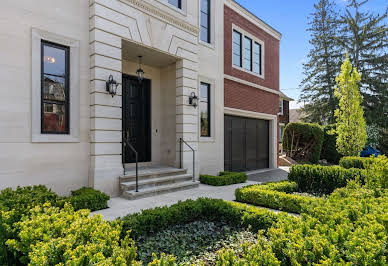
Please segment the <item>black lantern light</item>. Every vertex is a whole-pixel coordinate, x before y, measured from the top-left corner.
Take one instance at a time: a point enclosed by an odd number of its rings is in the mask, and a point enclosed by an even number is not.
[[[192,92],[190,96],[189,97],[189,104],[193,106],[195,109],[198,105],[198,98],[195,94],[195,92]]]
[[[110,74],[109,79],[106,83],[106,90],[112,97],[113,98],[117,93],[118,86],[119,84],[114,80],[112,74],[111,76]]]
[[[143,81],[145,72],[143,70],[141,67],[142,60],[142,56],[138,56],[139,60],[139,68],[136,72],[138,77],[139,82],[141,83]]]

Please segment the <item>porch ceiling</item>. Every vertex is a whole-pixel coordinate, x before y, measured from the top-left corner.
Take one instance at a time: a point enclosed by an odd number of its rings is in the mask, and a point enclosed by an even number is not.
[[[163,67],[175,63],[177,60],[177,58],[173,56],[167,54],[138,44],[123,40],[122,43],[122,56],[123,60],[126,60],[136,62],[138,61],[138,56],[143,56],[142,63],[146,65],[157,67]]]

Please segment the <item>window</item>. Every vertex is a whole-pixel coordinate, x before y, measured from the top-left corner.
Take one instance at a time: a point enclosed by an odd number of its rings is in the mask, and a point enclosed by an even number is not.
[[[252,71],[252,41],[250,38],[246,37],[244,39],[244,68],[247,70]]]
[[[41,43],[41,100],[41,134],[69,134],[69,51],[69,47],[64,46],[52,43],[43,40]]]
[[[201,33],[201,40],[207,43],[211,43],[210,36],[211,29],[210,24],[210,0],[201,0],[201,9],[200,13],[201,29],[200,35]]]
[[[282,99],[280,99],[279,106],[279,115],[283,115],[283,104],[284,104]]]
[[[253,56],[253,72],[257,74],[262,75],[261,64],[261,45],[256,42],[254,43]]]
[[[210,137],[210,88],[210,84],[205,83],[201,83],[200,88],[201,89],[200,94],[200,109],[201,129],[201,137]]]
[[[242,34],[236,31],[233,31],[233,64],[239,67],[242,67],[242,44],[241,46],[242,38]]]
[[[182,9],[182,0],[168,0],[168,3],[180,9]]]
[[[280,127],[279,125],[279,143],[283,143],[282,142],[284,131],[285,126],[281,125]]]

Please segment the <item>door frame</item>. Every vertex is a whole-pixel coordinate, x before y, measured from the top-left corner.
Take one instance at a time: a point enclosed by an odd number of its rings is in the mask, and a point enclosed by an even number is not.
[[[124,137],[126,125],[126,116],[125,112],[126,98],[125,96],[127,92],[126,91],[123,86],[125,77],[126,78],[132,80],[138,80],[138,77],[133,75],[123,73],[122,76],[122,131],[122,135],[121,133],[122,141],[122,163],[125,164],[131,164],[135,162],[126,162],[125,149],[124,141],[125,135]],[[139,160],[139,163],[148,163],[152,162],[152,80],[150,79],[144,78],[143,81],[144,83],[145,81],[149,83],[149,93],[148,98],[149,96],[148,103],[149,101],[148,119],[149,121],[147,130],[149,133],[147,140],[149,147],[147,156],[149,160],[143,162]]]
[[[262,113],[255,112],[232,108],[228,107],[224,107],[224,115],[228,115],[237,116],[256,119],[269,120],[269,168],[278,168],[278,140],[277,142],[278,136],[278,117],[277,115]],[[225,154],[223,151],[223,156]],[[224,116],[223,119],[224,121]],[[224,159],[225,162],[225,158]]]

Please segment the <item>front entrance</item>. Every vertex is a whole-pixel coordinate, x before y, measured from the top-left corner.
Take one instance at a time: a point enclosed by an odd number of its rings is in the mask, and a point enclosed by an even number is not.
[[[226,171],[248,171],[266,168],[269,168],[269,121],[267,120],[254,119],[242,117],[225,115],[224,131],[225,135],[224,142],[225,140],[224,151],[224,166]]]
[[[145,78],[140,84],[137,77],[127,75],[123,74],[122,79],[123,103],[122,101],[123,124],[123,163],[136,163],[134,152],[131,149],[129,145],[125,145],[125,139],[130,143],[138,153],[138,162],[151,162],[151,81]]]

